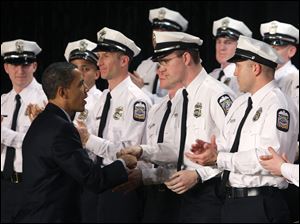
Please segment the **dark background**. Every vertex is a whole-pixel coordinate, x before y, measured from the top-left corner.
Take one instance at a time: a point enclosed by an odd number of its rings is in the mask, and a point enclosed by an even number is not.
[[[150,56],[152,51],[151,40],[151,25],[148,19],[150,9],[161,7],[166,7],[173,10],[179,11],[189,22],[189,27],[186,32],[200,37],[204,42],[201,51],[201,57],[203,60],[203,64],[208,72],[219,65],[215,60],[215,53],[214,42],[212,34],[212,22],[226,16],[243,21],[252,30],[254,38],[261,39],[259,31],[260,24],[274,20],[289,23],[299,28],[299,1],[293,1],[198,1],[100,1],[66,1],[62,2],[56,1],[1,1],[1,42],[17,39],[22,39],[36,41],[43,50],[38,57],[39,68],[35,76],[39,82],[43,70],[52,62],[65,60],[64,55],[65,48],[69,42],[85,38],[96,43],[96,33],[105,26],[109,28],[116,29],[135,41],[142,51],[135,59],[130,67],[130,71],[134,70],[142,60]],[[7,92],[11,89],[11,84],[1,65],[1,94]],[[298,53],[292,61],[299,68]],[[103,85],[98,81],[98,87]]]

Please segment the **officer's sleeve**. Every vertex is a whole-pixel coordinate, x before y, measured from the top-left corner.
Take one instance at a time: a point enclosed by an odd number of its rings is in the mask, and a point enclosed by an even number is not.
[[[168,143],[158,143],[154,145],[141,145],[143,152],[141,158],[142,160],[149,161],[156,164],[160,165],[171,164],[177,164],[178,156],[178,147],[174,146],[174,144]]]
[[[223,152],[219,152],[217,161],[218,167],[223,170],[228,170],[233,172],[238,173],[249,175],[261,174],[264,175],[269,175],[271,174],[262,167],[259,162],[259,158],[260,156],[269,154],[268,147],[273,147],[276,152],[280,154],[285,153],[289,160],[293,161],[296,153],[297,141],[297,134],[296,127],[298,127],[298,121],[294,120],[295,116],[284,117],[290,113],[286,110],[279,108],[278,105],[272,105],[266,112],[267,115],[261,129],[254,131],[255,139],[255,145],[249,146],[249,148],[240,150],[235,153]]]
[[[21,150],[22,143],[25,136],[25,133],[17,132],[10,129],[6,127],[1,127],[1,144],[5,145],[9,147],[13,147],[17,149],[20,148]]]
[[[281,172],[284,177],[289,181],[287,182],[292,182],[294,184],[298,187],[299,187],[299,164],[283,163],[281,166]]]
[[[130,146],[137,145],[141,144],[144,138],[147,115],[151,105],[147,102],[142,100],[137,100],[129,103],[127,110],[124,114],[126,123],[127,124],[120,128],[120,132],[116,135],[115,139],[106,140],[99,137],[95,135],[90,135],[90,136],[86,144],[86,148],[91,151],[95,154],[102,157],[110,159],[114,161],[116,158],[116,153],[122,149]]]

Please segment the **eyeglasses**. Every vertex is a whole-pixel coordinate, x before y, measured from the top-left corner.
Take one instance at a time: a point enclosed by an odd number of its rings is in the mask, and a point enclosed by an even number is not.
[[[159,66],[166,66],[168,63],[169,62],[173,59],[179,57],[183,55],[177,56],[179,55],[175,55],[175,56],[170,58],[162,59],[158,61],[157,62]]]

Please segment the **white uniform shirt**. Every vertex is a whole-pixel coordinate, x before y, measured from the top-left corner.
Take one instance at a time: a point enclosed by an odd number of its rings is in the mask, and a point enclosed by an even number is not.
[[[210,137],[214,134],[217,138],[222,131],[225,119],[225,114],[229,109],[235,97],[235,95],[233,91],[225,85],[215,79],[207,74],[204,68],[203,68],[199,75],[186,87],[188,94],[188,101],[187,128],[187,134],[186,138],[185,151],[189,151],[191,149],[191,145],[195,143],[196,139],[201,139],[207,142],[210,142]],[[202,181],[210,179],[221,172],[215,167],[205,166],[205,167],[192,162],[188,159],[184,159],[184,164],[188,170],[193,170],[197,169],[197,171],[201,177]]]
[[[235,68],[236,67],[235,63],[231,63],[228,65],[223,69],[224,75],[221,79],[220,81],[226,85],[234,91],[237,96],[241,95],[244,93],[240,92],[239,87],[236,76],[234,76]],[[223,70],[220,68],[216,68],[218,69],[214,69],[211,73],[208,74],[210,75],[216,79],[218,79],[220,71]]]
[[[1,115],[5,115],[1,124],[1,171],[3,171],[6,156],[6,152],[7,146],[14,147],[16,150],[14,165],[14,170],[17,172],[22,172],[22,148],[21,148],[24,137],[31,124],[29,117],[25,114],[27,106],[31,103],[33,104],[37,104],[41,107],[44,107],[44,102],[47,102],[47,98],[43,90],[41,85],[34,79],[26,88],[22,90],[19,94],[21,98],[21,106],[18,115],[16,131],[11,130],[11,125],[14,111],[16,103],[15,98],[17,93],[12,89],[9,93],[1,95]]]
[[[297,164],[283,163],[281,166],[281,172],[283,176],[284,177],[290,182],[294,184],[298,187],[299,187],[299,164]]]
[[[286,94],[290,96],[293,100],[299,111],[299,70],[290,62],[292,61],[288,61],[284,66],[275,71],[275,79],[278,84],[279,88]]]
[[[160,88],[160,83],[158,78],[158,80],[156,90],[156,94],[152,94],[153,87],[156,74],[157,67],[157,63],[153,62],[149,57],[148,59],[144,60],[138,67],[136,71],[141,77],[144,81],[144,85],[142,88],[142,89],[151,99],[153,103],[159,103],[163,98],[163,97],[167,95],[167,90],[163,89]]]
[[[92,88],[91,87],[87,93],[87,98],[84,100],[87,102],[85,106],[85,112],[83,113],[87,113],[87,115],[85,119],[83,119],[83,120],[87,126],[88,129],[91,130],[90,127],[92,127],[92,123],[94,122],[92,117],[91,114],[97,102],[99,102],[102,92],[98,89],[97,88],[95,84]],[[96,155],[90,151],[89,150],[87,151],[90,158],[95,161],[96,157]],[[81,120],[80,117],[81,117],[80,114],[82,113],[77,112],[75,116],[74,122],[76,122],[77,119]]]
[[[94,121],[91,128],[91,134],[86,144],[86,148],[99,156],[104,158],[103,163],[105,165],[112,163],[116,158],[116,153],[122,149],[129,146],[139,145],[145,141],[145,129],[147,121],[148,112],[151,106],[151,101],[131,80],[129,76],[110,92],[112,98],[110,104],[110,108],[108,114],[106,124],[103,133],[103,138],[98,137],[98,131],[103,108],[109,90],[107,89],[103,91],[100,101],[96,103],[92,115]]]
[[[171,100],[172,104],[171,111],[166,124],[164,132],[164,136],[163,143],[157,143],[160,128],[163,117],[167,109],[167,104],[170,99],[168,95],[163,98],[162,102],[154,105],[149,112],[149,116],[147,124],[146,132],[147,136],[147,145],[140,145],[143,149],[143,153],[141,159],[148,161],[153,161],[157,164],[161,164],[158,168],[148,169],[143,169],[143,178],[144,184],[150,184],[163,183],[170,177],[172,173],[176,172],[176,164],[178,159],[178,155],[180,143],[180,132],[182,104],[182,89],[179,89]]]
[[[244,115],[247,105],[249,93],[243,95],[236,99],[230,109],[225,121],[225,124],[220,141],[217,143],[219,152],[217,160],[218,167],[222,170],[227,170],[231,171],[229,178],[230,187],[249,187],[272,186],[280,188],[287,188],[287,183],[283,177],[274,176],[262,168],[259,162],[259,156],[268,154],[268,146],[273,147],[277,152],[281,153],[285,152],[291,162],[294,160],[297,145],[298,127],[297,109],[290,98],[283,94],[274,81],[272,81],[251,96],[253,102],[252,109],[248,115],[241,132],[238,152],[234,153],[229,153],[234,141],[238,127]]]

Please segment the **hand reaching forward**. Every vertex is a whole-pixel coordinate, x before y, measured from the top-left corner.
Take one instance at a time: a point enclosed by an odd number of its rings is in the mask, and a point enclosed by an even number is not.
[[[142,148],[139,146],[132,146],[122,149],[118,152],[117,153],[116,155],[118,159],[121,155],[125,155],[128,154],[133,156],[137,158],[138,160],[141,157],[142,153]]]
[[[137,158],[133,156],[128,154],[123,154],[125,155],[122,155],[119,157],[118,158],[122,159],[125,163],[128,168],[130,169],[134,169],[137,165]]]
[[[81,140],[83,145],[85,145],[89,138],[90,134],[87,129],[87,128],[86,124],[82,121],[77,119],[76,122],[75,126],[77,129],[80,135]]]

